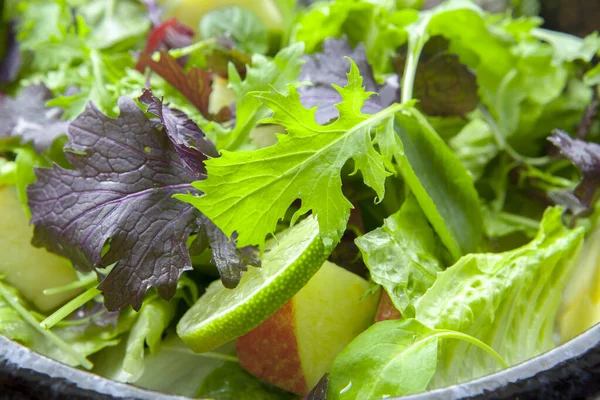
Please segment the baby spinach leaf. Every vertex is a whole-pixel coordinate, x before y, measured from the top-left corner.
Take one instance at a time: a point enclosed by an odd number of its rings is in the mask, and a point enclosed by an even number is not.
[[[410,196],[405,202],[400,210],[385,220],[383,226],[356,239],[356,245],[361,250],[363,258],[371,273],[371,279],[385,288],[395,306],[406,316],[406,309],[413,304],[415,300],[422,296],[435,281],[437,273],[442,271],[442,265],[439,259],[441,245],[434,231],[429,225],[414,196]]]
[[[482,237],[482,219],[478,196],[471,176],[450,149],[439,137],[422,114],[413,108],[404,113],[397,113],[394,127],[403,147],[403,154],[400,158],[399,165],[400,170],[428,219],[453,257],[457,259],[462,255],[475,251]]]
[[[333,364],[327,398],[328,400],[371,399],[400,396],[424,391],[435,373],[437,366],[439,340],[433,330],[413,319],[377,322],[351,342],[338,356]]]

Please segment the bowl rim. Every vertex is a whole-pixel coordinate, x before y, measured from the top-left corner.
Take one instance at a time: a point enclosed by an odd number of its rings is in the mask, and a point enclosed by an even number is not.
[[[512,398],[519,394],[536,392],[542,384],[548,384],[548,379],[563,379],[568,366],[574,363],[580,363],[589,354],[600,351],[600,322],[572,339],[538,356],[510,367],[470,381],[422,393],[401,397],[402,400],[432,400],[469,398],[504,394],[501,398]],[[5,364],[13,376],[28,380],[27,374],[33,371],[51,378],[73,384],[79,389],[92,395],[97,394],[119,398],[125,398],[164,400],[190,400],[188,397],[163,393],[137,387],[131,384],[120,383],[84,370],[72,367],[46,357],[0,334],[0,366]],[[600,381],[600,375],[594,378]],[[581,370],[582,366],[573,371]]]

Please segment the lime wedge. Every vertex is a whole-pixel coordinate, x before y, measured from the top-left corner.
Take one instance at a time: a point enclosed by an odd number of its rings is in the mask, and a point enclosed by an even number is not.
[[[319,269],[327,258],[319,232],[317,220],[310,216],[306,219],[277,236],[277,240],[271,240],[266,245],[261,268],[250,268],[243,276],[237,288],[233,289],[226,289],[219,280],[210,284],[206,292],[183,316],[177,326],[177,333],[190,348],[197,352],[210,351],[252,330],[281,307],[301,289]]]

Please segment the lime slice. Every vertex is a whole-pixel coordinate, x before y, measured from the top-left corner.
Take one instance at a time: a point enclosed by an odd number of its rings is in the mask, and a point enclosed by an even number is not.
[[[237,288],[233,289],[226,289],[219,280],[210,284],[205,294],[186,312],[177,325],[177,333],[190,348],[197,352],[210,351],[252,330],[281,307],[301,289],[319,269],[327,258],[319,232],[318,224],[315,218],[311,216],[277,236],[277,240],[270,240],[266,246],[261,268],[250,268],[243,276]]]

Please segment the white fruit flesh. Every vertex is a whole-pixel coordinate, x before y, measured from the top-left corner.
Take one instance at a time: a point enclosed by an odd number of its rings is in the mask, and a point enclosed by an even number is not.
[[[48,296],[43,294],[43,290],[68,284],[77,279],[75,272],[65,259],[48,252],[44,249],[34,247],[30,244],[33,228],[30,224],[18,198],[14,187],[0,187],[0,274],[5,275],[6,281],[18,289],[26,299],[33,303],[41,311],[48,311],[54,309],[76,295],[78,291],[73,291]]]

